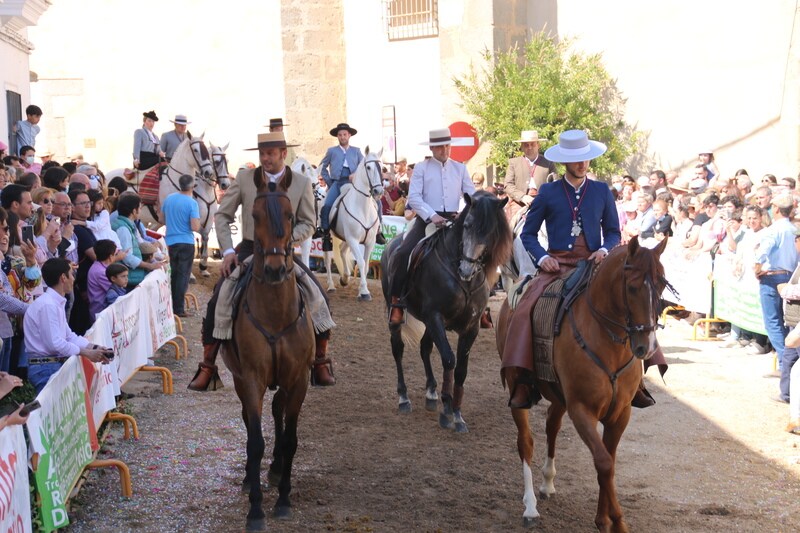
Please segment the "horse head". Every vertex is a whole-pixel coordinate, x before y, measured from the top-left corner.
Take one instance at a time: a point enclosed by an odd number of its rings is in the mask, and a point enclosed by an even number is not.
[[[226,190],[230,185],[230,177],[226,155],[226,151],[229,145],[229,143],[222,147],[215,146],[213,143],[210,143],[210,150],[216,181],[221,190]]]
[[[284,189],[280,188],[274,183],[270,183],[265,187],[259,190],[253,207],[254,231],[254,242],[253,275],[255,279],[262,283],[278,284],[286,280],[287,276],[293,269],[292,231],[294,220],[294,215],[290,199]]]
[[[503,209],[509,198],[501,200],[491,193],[484,191],[478,191],[472,196],[464,193],[464,199],[466,206],[459,217],[457,224],[461,224],[461,253],[458,269],[459,277],[464,281],[471,281],[481,269],[492,278],[498,265],[506,262],[510,256],[512,247],[512,233]]]
[[[665,248],[667,242],[666,238],[652,250],[645,248],[638,243],[638,239],[634,237],[628,245],[622,268],[622,276],[614,275],[614,279],[608,280],[608,285],[604,285],[604,292],[616,293],[621,292],[622,311],[625,315],[625,325],[620,325],[626,332],[632,353],[638,358],[645,359],[652,355],[657,346],[655,333],[661,308],[661,298],[665,288],[670,287],[664,275],[664,268],[660,261],[660,257]],[[618,289],[608,289],[621,282],[622,287]]]
[[[206,180],[212,180],[214,170],[207,147],[203,141],[204,133],[200,137],[196,137],[186,140],[188,141],[194,164],[200,176]]]
[[[369,151],[368,145],[365,150],[365,158],[356,170],[356,175],[353,181],[354,188],[363,194],[369,195],[376,199],[381,197],[384,191],[383,184],[381,157],[383,149],[376,153]]]

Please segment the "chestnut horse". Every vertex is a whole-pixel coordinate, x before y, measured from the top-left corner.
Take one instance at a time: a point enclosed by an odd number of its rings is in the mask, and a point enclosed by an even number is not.
[[[480,190],[471,197],[464,193],[466,206],[451,227],[442,229],[430,237],[431,251],[423,256],[409,276],[406,299],[406,325],[389,325],[392,351],[396,365],[400,413],[411,413],[411,403],[407,394],[402,363],[405,340],[418,341],[426,375],[426,410],[436,410],[438,397],[430,357],[433,346],[437,347],[443,364],[442,405],[439,420],[440,427],[462,433],[468,432],[468,426],[462,416],[461,407],[471,348],[479,332],[480,318],[487,304],[490,290],[497,278],[497,267],[509,259],[512,241],[511,231],[503,211],[507,199],[501,201],[493,194]],[[403,238],[402,234],[390,241],[382,255],[382,287],[388,308],[392,297],[389,290],[392,273],[402,266],[392,259]],[[447,329],[458,333],[457,353],[454,354],[446,335]]]
[[[254,253],[245,288],[237,308],[232,341],[224,344],[222,353],[225,364],[232,373],[236,392],[242,404],[242,415],[247,431],[247,459],[243,490],[249,491],[250,507],[246,523],[247,531],[262,531],[266,529],[265,515],[262,508],[261,465],[265,447],[261,422],[264,396],[268,387],[277,387],[272,404],[275,432],[273,458],[268,477],[271,485],[277,484],[279,494],[273,515],[277,518],[287,518],[290,514],[291,468],[297,445],[297,426],[299,414],[307,392],[315,345],[314,330],[297,284],[291,239],[294,218],[292,206],[288,195],[271,183],[268,187],[260,187],[253,207],[254,229]]]
[[[630,418],[632,400],[642,377],[642,360],[650,356],[656,347],[655,332],[661,304],[661,296],[668,284],[659,258],[665,247],[666,239],[652,250],[640,246],[635,237],[628,245],[615,248],[596,269],[587,289],[575,300],[562,322],[560,332],[554,339],[553,363],[559,382],[555,383],[534,379],[536,388],[550,403],[546,418],[547,455],[542,470],[544,481],[539,490],[543,500],[554,494],[556,437],[564,414],[568,413],[579,435],[592,453],[600,490],[595,523],[602,532],[628,532],[614,484],[616,449]],[[526,526],[532,526],[538,516],[531,469],[534,445],[528,418],[528,409],[512,409],[512,415],[518,431],[517,444],[523,470],[525,511],[522,517]],[[498,321],[497,336],[498,349],[502,355],[509,310],[505,302]],[[514,367],[505,368],[503,378],[513,395],[515,384],[521,377]],[[598,421],[604,425],[602,438],[597,429]]]

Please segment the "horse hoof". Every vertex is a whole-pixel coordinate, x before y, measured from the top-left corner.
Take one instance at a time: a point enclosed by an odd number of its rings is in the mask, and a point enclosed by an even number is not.
[[[408,414],[412,412],[412,406],[410,401],[406,401],[406,402],[399,403],[398,408],[400,414]]]
[[[368,293],[366,294],[359,294],[358,296],[358,300],[361,301],[371,301],[372,299],[371,295]]]
[[[539,499],[542,500],[546,500],[552,497],[554,493],[549,493],[542,491],[540,491],[539,494]]]
[[[467,425],[465,422],[459,422],[454,424],[454,431],[457,433],[461,433],[461,434],[470,432],[469,431]]]
[[[246,525],[246,532],[263,532],[267,531],[266,522],[265,518],[260,518],[258,519],[248,519]]]
[[[426,397],[425,407],[426,411],[432,412],[436,412],[438,408],[438,400],[434,399],[427,399]]]
[[[328,293],[332,293],[336,291],[336,288],[334,287],[328,287],[327,291]]]
[[[201,276],[205,278],[207,278],[211,277],[211,273],[206,270],[202,270],[201,272]]]
[[[523,527],[528,528],[533,528],[537,526],[540,520],[540,517],[523,517]]]
[[[345,278],[341,278],[340,277],[339,282],[342,287],[346,287],[349,283],[349,281]]]
[[[291,518],[291,508],[288,506],[275,506],[273,513],[273,518],[281,520],[286,520]]]
[[[439,424],[442,429],[454,429],[454,423],[452,418],[444,414],[440,413],[439,418]]]

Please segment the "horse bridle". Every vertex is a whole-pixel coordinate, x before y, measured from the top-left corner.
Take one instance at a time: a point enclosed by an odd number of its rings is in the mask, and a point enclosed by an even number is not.
[[[380,160],[370,160],[364,162],[365,172],[367,176],[367,180],[370,187],[369,193],[364,192],[357,188],[355,182],[351,183],[352,188],[360,194],[366,197],[370,197],[374,195],[376,189],[382,185],[381,181],[380,176],[377,184],[373,184],[367,165],[372,164],[376,165],[378,171],[378,175],[381,175]]]
[[[215,181],[219,185],[220,175],[217,169],[217,163],[224,163],[226,171],[228,167],[227,156],[223,151],[222,153],[211,153],[211,157],[212,167],[214,171]],[[220,157],[218,161],[214,158]]]
[[[645,275],[644,283],[649,289],[649,293],[655,310],[653,321],[645,324],[636,324],[633,320],[627,295],[627,280],[624,273],[634,267],[628,263],[627,258],[623,266],[623,306],[626,310],[625,325],[599,312],[592,303],[591,292],[587,288],[587,304],[592,314],[603,326],[608,336],[616,343],[624,345],[629,342],[631,335],[635,333],[645,333],[653,331],[664,326],[658,323],[658,319],[657,302],[661,301],[657,293],[651,277],[649,273]],[[610,328],[611,327],[623,330],[625,337],[618,337]],[[661,278],[661,281],[666,282],[665,278]]]
[[[279,248],[275,247],[263,249],[259,240],[254,238],[254,255],[259,254],[262,258],[266,258],[270,256],[279,256],[287,258],[293,255],[293,247],[290,237],[285,248]],[[273,191],[275,192],[265,191],[267,192],[258,193],[255,200],[257,201],[261,198],[265,198],[265,202],[271,196],[277,196],[289,199],[288,194],[282,191]],[[259,283],[263,283],[263,279],[258,277],[254,270],[253,275]],[[290,217],[292,228],[294,227],[294,222],[295,218],[293,212]],[[287,269],[287,273],[292,272],[294,268],[294,264],[292,267]]]

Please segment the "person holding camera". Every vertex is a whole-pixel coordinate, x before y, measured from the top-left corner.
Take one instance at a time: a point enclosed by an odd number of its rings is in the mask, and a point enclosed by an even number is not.
[[[114,357],[111,349],[91,344],[89,340],[74,333],[68,326],[65,312],[66,294],[71,293],[75,281],[70,262],[61,258],[53,258],[47,260],[42,267],[42,277],[48,289],[28,307],[24,324],[24,335],[29,367],[28,378],[38,394],[45,386],[52,375],[56,373],[70,356],[81,355],[93,362],[106,364]]]

